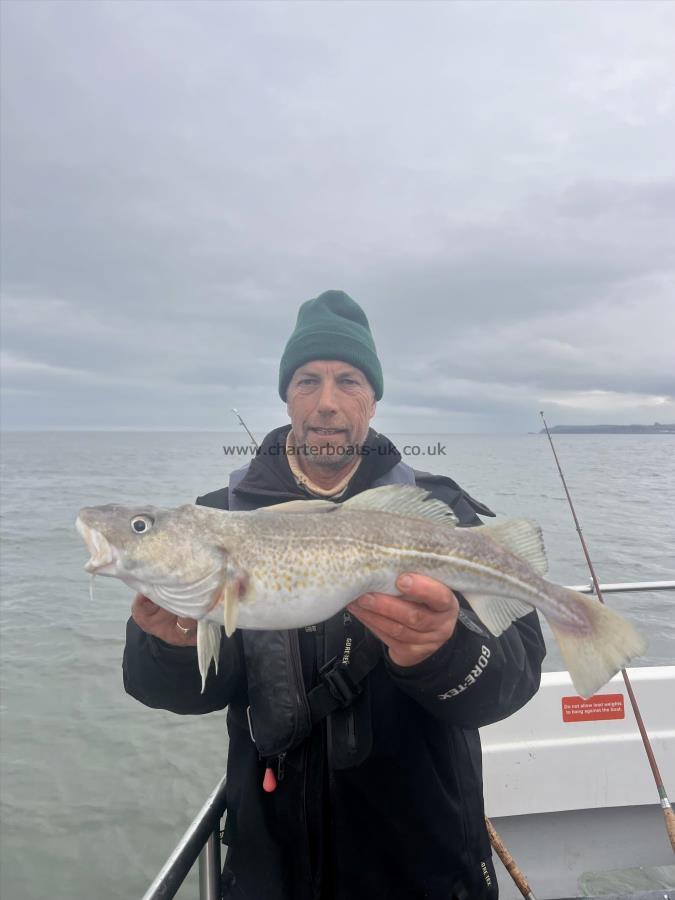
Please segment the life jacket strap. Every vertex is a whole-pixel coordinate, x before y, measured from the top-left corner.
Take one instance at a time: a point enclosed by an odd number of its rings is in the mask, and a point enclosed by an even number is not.
[[[363,691],[363,681],[383,657],[381,647],[372,637],[367,636],[354,647],[349,655],[348,662],[344,662],[342,658],[334,657],[318,671],[319,682],[307,695],[313,725],[338,709],[348,708]]]

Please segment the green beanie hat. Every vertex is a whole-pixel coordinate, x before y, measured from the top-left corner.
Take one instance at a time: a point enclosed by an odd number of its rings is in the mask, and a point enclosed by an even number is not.
[[[312,360],[340,360],[351,364],[364,373],[374,390],[376,400],[380,400],[383,393],[383,375],[367,317],[359,305],[343,291],[331,290],[301,304],[295,328],[288,341],[281,359],[279,375],[279,392],[282,399],[286,400],[287,389],[293,375],[298,367]]]

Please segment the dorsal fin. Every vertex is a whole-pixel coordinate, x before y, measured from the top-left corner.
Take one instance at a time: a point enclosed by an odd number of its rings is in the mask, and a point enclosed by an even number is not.
[[[430,519],[454,527],[457,523],[457,518],[451,509],[445,504],[438,500],[431,498],[429,492],[413,485],[388,485],[365,491],[344,502],[340,507],[345,510],[382,511],[412,517]]]
[[[387,485],[365,491],[340,504],[322,499],[295,500],[260,508],[259,512],[271,511],[304,513],[329,512],[344,510],[361,511],[383,511],[411,517],[430,519],[451,526],[457,525],[457,519],[453,511],[441,501],[431,498],[428,491],[413,485]]]
[[[538,525],[525,519],[512,519],[497,523],[491,523],[481,526],[481,531],[501,546],[523,559],[537,572],[542,576],[546,573],[548,567],[542,532]]]
[[[313,512],[327,512],[336,510],[338,508],[337,504],[330,500],[318,499],[313,499],[301,500],[299,499],[259,508],[259,512],[273,511],[306,513]]]

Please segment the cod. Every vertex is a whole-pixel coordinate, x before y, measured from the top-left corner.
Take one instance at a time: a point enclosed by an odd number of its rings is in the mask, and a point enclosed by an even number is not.
[[[169,508],[105,505],[81,509],[76,525],[91,555],[84,568],[92,575],[114,576],[176,616],[198,619],[197,638],[198,663],[203,687],[212,661],[217,662],[223,624],[228,637],[237,629],[293,629],[322,622],[368,591],[397,594],[396,578],[405,571],[429,576],[460,592],[486,628],[497,637],[517,619],[536,609],[545,617],[555,637],[577,692],[585,698],[593,694],[633,657],[643,653],[647,644],[631,623],[596,600],[545,580],[547,566],[541,530],[525,518],[468,528],[459,526],[451,510],[418,487],[394,485],[368,490],[338,505],[330,500],[300,500],[248,512],[230,512],[192,505]]]

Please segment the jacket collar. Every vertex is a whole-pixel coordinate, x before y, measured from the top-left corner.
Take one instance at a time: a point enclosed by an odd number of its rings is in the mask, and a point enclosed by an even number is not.
[[[269,505],[297,499],[303,499],[314,496],[297,483],[291,471],[286,454],[286,441],[291,425],[285,425],[270,432],[264,439],[244,476],[235,489],[235,493],[248,499],[254,499],[262,505]],[[401,461],[400,453],[388,438],[370,428],[363,450],[363,458],[346,490],[339,498],[341,502],[368,488],[375,480],[382,477]]]

